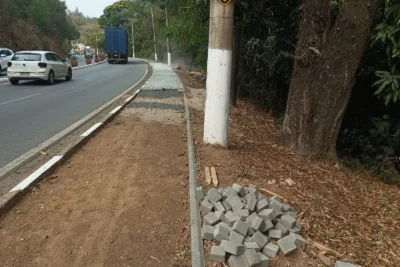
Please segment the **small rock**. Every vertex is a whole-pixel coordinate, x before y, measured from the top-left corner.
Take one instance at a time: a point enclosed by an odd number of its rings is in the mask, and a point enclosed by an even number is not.
[[[323,254],[321,253],[319,253],[318,256],[317,256],[320,261],[324,266],[330,267],[334,264],[333,263],[332,259],[331,259]]]
[[[335,265],[335,267],[357,267],[357,265],[350,263],[341,261],[337,261]]]
[[[295,185],[295,183],[292,179],[288,178],[289,179],[285,179],[285,182],[290,186]]]

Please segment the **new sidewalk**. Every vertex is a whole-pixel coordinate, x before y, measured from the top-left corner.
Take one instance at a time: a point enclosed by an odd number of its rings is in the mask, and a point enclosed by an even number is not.
[[[1,266],[77,266],[191,266],[188,167],[186,125],[183,92],[183,86],[178,77],[169,67],[159,63],[151,63],[153,70],[153,76],[143,87],[137,98],[83,147],[34,188],[13,208],[0,218],[0,252]]]

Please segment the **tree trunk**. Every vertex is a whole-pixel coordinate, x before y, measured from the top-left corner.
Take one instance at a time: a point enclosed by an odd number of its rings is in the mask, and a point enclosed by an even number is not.
[[[238,76],[240,57],[240,51],[241,33],[241,29],[240,25],[236,25],[235,29],[234,30],[234,39],[232,57],[232,68],[231,85],[230,102],[232,106],[237,106],[237,101],[236,103],[237,98]]]
[[[332,6],[333,1],[321,0],[304,0],[301,22],[299,26],[299,34],[296,51],[296,58],[294,66],[281,139],[284,144],[290,147],[300,154],[319,153],[328,153],[331,157],[336,158],[336,143],[344,113],[348,103],[355,80],[355,76],[367,44],[370,28],[379,8],[380,0],[345,0],[341,6]],[[340,4],[343,1],[337,0]]]

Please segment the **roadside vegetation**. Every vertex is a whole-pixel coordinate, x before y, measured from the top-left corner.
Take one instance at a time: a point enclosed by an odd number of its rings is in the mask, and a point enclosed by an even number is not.
[[[400,90],[400,74],[399,70],[400,48],[397,41],[400,37],[400,4],[393,0],[373,0],[368,6],[359,6],[359,13],[350,7],[359,5],[356,1],[332,1],[319,5],[307,0],[284,1],[240,0],[235,5],[235,35],[240,42],[239,50],[233,52],[238,59],[239,73],[237,77],[237,95],[274,115],[277,123],[282,125],[281,142],[302,154],[311,154],[330,157],[357,171],[367,171],[387,183],[400,184],[399,170],[400,166],[400,114],[399,110]],[[64,57],[72,47],[70,40],[84,42],[93,47],[104,48],[104,27],[125,27],[132,41],[132,26],[135,37],[136,57],[153,58],[154,50],[152,19],[151,11],[153,10],[158,58],[165,62],[167,57],[165,40],[168,35],[171,39],[174,63],[186,68],[206,71],[207,63],[209,9],[209,0],[202,1],[180,0],[166,2],[155,0],[118,1],[104,9],[104,13],[99,19],[86,17],[79,10],[68,11],[64,2],[57,0],[36,0],[27,2],[23,0],[1,0],[0,20],[1,46],[15,50],[30,49],[54,50]],[[310,28],[306,21],[318,20],[322,23],[318,28]],[[170,26],[165,27],[165,10],[167,6]],[[303,96],[308,100],[308,107],[295,104],[304,102]],[[366,18],[367,23],[361,23],[362,18]],[[310,43],[310,35],[315,39]],[[233,105],[236,97],[234,92]]]
[[[264,110],[272,112],[276,119],[276,123],[282,125],[281,142],[300,153],[334,158],[343,165],[359,171],[367,171],[388,183],[399,184],[400,129],[399,122],[400,74],[399,70],[400,48],[397,41],[400,33],[400,4],[394,0],[374,1],[365,6],[355,1],[330,1],[319,4],[307,0],[283,1],[242,0],[235,3],[235,34],[240,36],[240,49],[233,52],[235,57],[239,57],[238,97],[246,99]],[[165,27],[165,1],[136,0],[132,1],[119,1],[106,8],[98,23],[102,27],[126,27],[130,35],[133,22],[135,35],[136,56],[144,58],[154,58],[154,50],[151,8],[154,12],[157,52],[160,60],[166,61],[166,36],[171,37],[174,62],[191,69],[196,68],[205,71],[207,62],[209,7],[209,1],[193,1],[181,0],[167,2],[170,26]],[[318,20],[320,25],[310,29],[309,22]],[[295,105],[300,102],[305,103],[303,96],[309,100],[309,106]],[[299,124],[302,119],[308,123]]]
[[[0,10],[0,28],[1,42],[0,46],[9,48],[15,51],[22,50],[48,50],[55,51],[63,57],[67,55],[70,49],[70,45],[69,40],[75,39],[79,38],[79,32],[72,22],[71,18],[66,13],[67,9],[64,2],[57,0],[34,0],[30,1],[20,0],[0,0],[1,9]]]

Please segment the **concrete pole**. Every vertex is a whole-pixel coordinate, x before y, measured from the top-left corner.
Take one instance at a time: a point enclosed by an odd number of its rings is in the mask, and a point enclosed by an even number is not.
[[[167,44],[168,66],[172,67],[171,66],[171,54],[170,43],[170,39],[167,35]],[[167,29],[169,25],[168,12],[167,6],[166,4],[165,8],[166,24]]]
[[[212,144],[217,144],[226,147],[228,146],[229,110],[229,105],[231,78],[232,58],[233,29],[234,7],[233,2],[224,7],[218,0],[210,0],[210,17],[209,40],[208,54],[207,73],[207,80],[206,84],[207,92],[205,107],[204,130],[204,142]]]
[[[135,58],[135,49],[134,34],[134,25],[132,22],[132,44],[133,54],[133,58]]]
[[[99,52],[98,47],[98,35],[96,31],[96,55],[98,58],[98,50]]]
[[[156,61],[158,61],[157,54],[156,36],[155,29],[154,16],[153,11],[153,7],[151,7],[152,23],[153,28],[154,44],[155,62]]]

